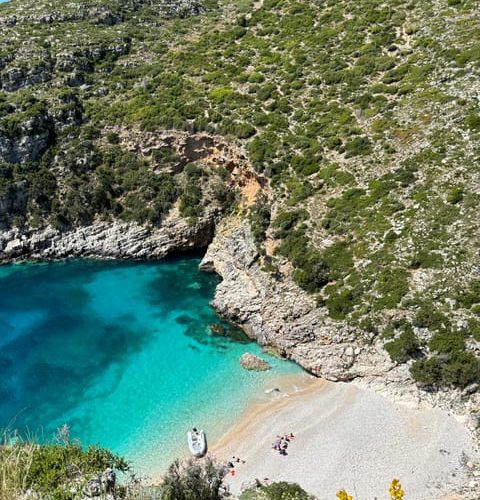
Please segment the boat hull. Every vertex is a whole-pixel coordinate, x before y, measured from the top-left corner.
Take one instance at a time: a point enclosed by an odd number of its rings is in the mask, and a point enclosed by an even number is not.
[[[206,454],[207,450],[207,445],[206,436],[203,430],[198,432],[188,431],[187,436],[188,445],[190,452],[194,457],[198,458],[202,457]]]

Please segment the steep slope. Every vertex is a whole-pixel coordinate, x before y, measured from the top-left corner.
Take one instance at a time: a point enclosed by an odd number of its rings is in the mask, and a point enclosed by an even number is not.
[[[221,312],[238,322],[263,343],[274,346],[315,373],[335,379],[365,378],[373,384],[404,383],[405,391],[463,412],[477,409],[480,377],[480,273],[478,204],[480,200],[480,79],[480,51],[477,1],[469,0],[397,1],[289,0],[199,2],[184,1],[39,2],[14,0],[0,7],[0,209],[2,258],[84,255],[158,256],[174,250],[204,245],[218,232],[203,265],[225,277],[214,302]],[[99,225],[121,227],[110,233],[111,243],[98,245]],[[119,232],[137,236],[116,249]],[[412,379],[430,392],[413,392]],[[178,247],[174,233],[187,234]],[[435,390],[447,387],[449,397]]]

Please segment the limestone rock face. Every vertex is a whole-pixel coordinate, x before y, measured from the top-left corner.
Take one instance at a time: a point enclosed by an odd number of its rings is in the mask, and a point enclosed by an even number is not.
[[[264,346],[271,346],[283,356],[295,361],[308,371],[331,381],[351,381],[380,393],[389,399],[416,407],[438,407],[459,415],[475,433],[475,422],[468,416],[476,413],[480,404],[480,394],[467,394],[459,389],[428,392],[418,388],[409,374],[409,363],[399,365],[393,364],[383,346],[383,341],[373,334],[331,319],[322,308],[318,307],[314,298],[302,290],[287,276],[272,276],[262,269],[248,220],[228,218],[221,222],[201,264],[203,270],[219,273],[222,279],[216,290],[212,304],[219,314],[242,327],[249,336]]]
[[[65,233],[50,227],[38,230],[30,229],[22,230],[16,229],[0,232],[0,260],[12,260],[25,258],[40,259],[77,257],[130,258],[152,259],[162,258],[171,253],[186,251],[207,246],[212,238],[215,226],[216,211],[212,210],[206,212],[195,225],[190,225],[175,211],[166,219],[160,227],[150,229],[135,223],[116,222],[98,222],[89,226],[79,227]]]
[[[248,334],[262,345],[274,347],[280,354],[296,361],[309,371],[330,380],[350,380],[360,376],[388,371],[392,364],[384,350],[371,346],[363,333],[343,324],[331,320],[316,306],[315,299],[285,278],[277,279],[264,272],[258,262],[258,253],[247,221],[225,221],[221,225],[201,264],[202,269],[217,272],[224,280],[218,285],[212,305],[222,315],[241,326]]]
[[[0,162],[11,163],[26,163],[36,161],[45,150],[51,141],[53,132],[53,126],[51,118],[48,114],[44,113],[32,117],[22,124],[20,128],[14,136],[10,137],[0,129]]]
[[[271,368],[270,364],[266,361],[253,354],[249,353],[244,353],[240,358],[240,363],[242,367],[248,370],[259,371],[265,371]]]

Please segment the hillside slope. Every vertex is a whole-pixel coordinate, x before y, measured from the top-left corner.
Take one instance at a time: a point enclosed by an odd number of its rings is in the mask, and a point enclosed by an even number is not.
[[[14,0],[0,7],[0,256],[4,259],[77,255],[162,256],[171,251],[207,245],[217,227],[217,236],[203,264],[224,277],[214,302],[221,312],[242,325],[262,343],[272,345],[313,372],[334,379],[368,378],[409,385],[414,378],[436,405],[460,404],[465,412],[477,407],[480,376],[480,271],[478,206],[480,199],[480,30],[476,0],[396,1],[268,0],[262,1],[128,0],[78,2]],[[134,244],[118,242],[119,234],[134,234]],[[450,388],[451,400],[435,390],[440,387]],[[111,224],[120,229],[107,233]]]

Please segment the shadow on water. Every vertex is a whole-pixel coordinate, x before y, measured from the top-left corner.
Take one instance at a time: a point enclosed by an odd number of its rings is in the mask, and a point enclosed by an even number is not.
[[[225,368],[228,378],[228,353],[235,353],[235,367],[238,354],[238,343],[252,342],[241,330],[220,319],[209,305],[219,279],[215,275],[198,272],[199,256],[185,256],[180,259],[170,259],[160,262],[126,262],[89,260],[20,265],[0,275],[0,428],[9,425],[14,418],[14,428],[37,430],[41,424],[45,424],[44,436],[48,440],[57,426],[67,422],[75,434],[90,442],[106,438],[109,445],[122,446],[127,432],[135,433],[143,421],[150,415],[168,420],[167,404],[170,398],[177,404],[191,394],[190,386],[211,376],[213,381],[219,372],[214,366]],[[206,360],[212,351],[222,356],[211,356],[212,363],[201,365],[201,375],[189,381],[190,368],[201,357]],[[112,411],[129,417],[108,425],[102,415],[110,415]],[[180,360],[178,348],[184,350]],[[169,362],[180,374],[170,369]]]
[[[182,311],[189,310],[191,314],[179,314],[174,320],[180,325],[185,326],[184,334],[203,346],[208,346],[223,351],[233,342],[247,344],[252,342],[242,330],[226,321],[220,319],[215,313],[211,307],[205,307],[205,299],[213,298],[215,288],[219,281],[218,276],[210,273],[199,273],[197,267],[192,265],[192,260],[199,264],[200,260],[197,256],[191,256],[190,260],[183,258],[181,262],[173,260],[178,266],[162,270],[158,277],[149,284],[148,299],[152,305],[161,306],[164,316],[178,310]]]
[[[39,422],[48,422],[75,407],[85,395],[85,391],[107,372],[109,373],[109,391],[113,390],[121,375],[119,368],[135,353],[141,351],[154,333],[143,328],[140,335],[135,316],[131,313],[122,314],[112,320],[106,320],[92,310],[89,295],[84,287],[93,280],[95,273],[132,264],[95,261],[70,261],[67,266],[59,262],[38,265],[34,264],[19,266],[15,273],[11,273],[0,279],[0,340],[3,344],[0,353],[0,426],[6,426],[13,419],[18,427],[35,429]],[[42,311],[40,316],[25,326],[13,324],[2,316],[8,313],[13,319],[27,315],[32,311]]]

